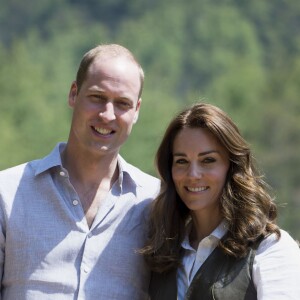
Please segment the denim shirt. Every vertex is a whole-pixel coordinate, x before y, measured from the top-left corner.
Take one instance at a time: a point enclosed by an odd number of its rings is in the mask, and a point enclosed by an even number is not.
[[[149,204],[159,191],[159,180],[142,172],[118,157],[119,177],[101,206],[91,227],[88,226],[80,200],[69,179],[67,170],[62,167],[60,154],[66,144],[61,143],[45,158],[14,167],[0,172],[0,274],[2,275],[0,299],[5,300],[27,299],[31,300],[52,299],[66,300],[75,299],[108,299],[137,300],[146,299],[149,280],[149,272],[142,257],[134,251],[144,245],[146,234],[146,224],[145,219],[148,213]]]

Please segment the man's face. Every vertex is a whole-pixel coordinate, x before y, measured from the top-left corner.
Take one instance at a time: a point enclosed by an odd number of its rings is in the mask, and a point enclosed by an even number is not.
[[[76,82],[72,84],[69,97],[69,104],[73,109],[73,115],[69,142],[75,144],[78,149],[83,149],[101,155],[109,154],[114,156],[118,153],[121,146],[126,140],[130,133],[133,125],[137,121],[141,100],[139,99],[140,81],[140,77],[138,67],[128,59],[123,57],[117,57],[104,60],[95,60],[91,65],[88,70],[86,78],[78,92]]]

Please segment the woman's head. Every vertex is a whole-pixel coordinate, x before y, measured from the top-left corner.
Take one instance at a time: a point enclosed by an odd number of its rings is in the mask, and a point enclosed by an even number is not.
[[[251,156],[249,148],[247,144],[240,134],[238,128],[233,122],[222,110],[215,106],[209,104],[199,103],[201,104],[196,104],[182,112],[173,119],[167,129],[156,156],[157,167],[162,180],[166,185],[174,187],[172,173],[174,142],[179,133],[185,128],[197,129],[197,128],[207,130],[220,144],[227,152],[230,163],[227,175],[226,185],[225,188],[231,193],[235,184],[235,178],[250,172],[251,174]]]
[[[180,264],[181,252],[181,244],[187,232],[187,222],[194,208],[188,201],[194,198],[187,198],[182,201],[184,189],[196,192],[207,188],[213,181],[215,191],[220,191],[209,198],[215,200],[218,213],[216,215],[218,219],[224,218],[228,225],[228,231],[225,239],[220,241],[219,246],[226,254],[238,257],[246,255],[251,244],[257,242],[260,238],[272,233],[280,236],[279,228],[275,223],[277,209],[270,195],[266,184],[254,166],[251,152],[248,145],[241,135],[236,125],[222,110],[212,105],[199,103],[181,112],[169,124],[156,155],[156,163],[162,182],[162,189],[153,206],[150,219],[149,243],[144,249],[143,253],[152,269],[162,271],[176,267]],[[189,179],[181,186],[182,180],[175,173],[177,163],[185,165],[187,156],[188,164],[198,160],[194,158],[199,154],[205,156],[201,150],[207,148],[213,149],[214,155],[209,155],[207,160],[200,160],[200,164],[208,165],[213,161],[215,173],[204,186],[193,184],[193,180]],[[214,166],[215,160],[219,162],[218,168]],[[191,175],[185,175],[184,178],[193,177],[191,168]],[[197,140],[192,142],[188,139]],[[218,156],[214,156],[216,152]]]

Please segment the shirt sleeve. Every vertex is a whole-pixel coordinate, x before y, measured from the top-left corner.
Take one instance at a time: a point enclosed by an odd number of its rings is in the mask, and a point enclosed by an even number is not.
[[[274,234],[262,241],[258,249],[254,260],[253,271],[253,280],[257,290],[257,300],[300,300],[300,250],[298,245],[290,235],[282,229],[281,232],[281,237],[278,241]]]

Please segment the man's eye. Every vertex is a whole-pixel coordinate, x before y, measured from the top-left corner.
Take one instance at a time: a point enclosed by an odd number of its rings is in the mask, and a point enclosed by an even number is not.
[[[92,95],[92,98],[98,101],[106,101],[107,98],[103,95],[99,94],[96,94]]]
[[[124,109],[128,109],[132,107],[131,103],[130,103],[126,101],[118,101],[116,102],[118,106]]]

